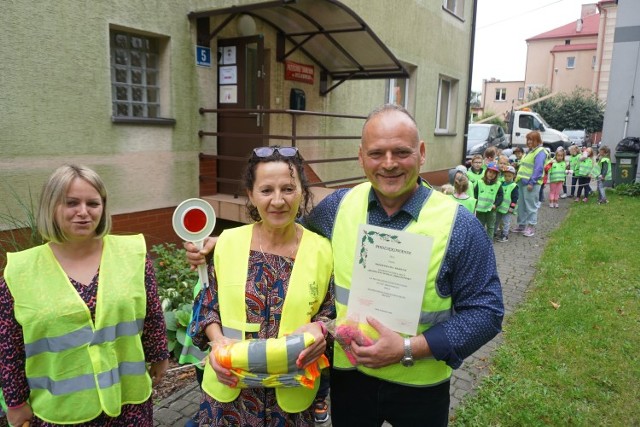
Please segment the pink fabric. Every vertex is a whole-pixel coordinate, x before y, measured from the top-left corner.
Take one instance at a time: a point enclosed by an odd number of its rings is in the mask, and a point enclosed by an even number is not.
[[[549,184],[550,192],[549,199],[554,201],[557,202],[561,191],[563,182],[555,182]]]

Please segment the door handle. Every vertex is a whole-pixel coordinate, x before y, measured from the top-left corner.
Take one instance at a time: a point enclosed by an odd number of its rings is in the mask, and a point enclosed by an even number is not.
[[[262,117],[263,113],[249,113],[249,115],[256,116],[256,125],[257,127],[261,127],[262,125]]]

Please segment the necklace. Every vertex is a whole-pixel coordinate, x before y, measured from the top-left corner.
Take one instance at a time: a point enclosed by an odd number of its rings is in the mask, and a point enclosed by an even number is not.
[[[295,231],[295,243],[288,257],[289,259],[294,259],[294,255],[298,247],[299,242],[298,229],[294,223]],[[267,259],[262,246],[262,224],[258,233],[258,237],[259,249],[262,255],[263,259],[265,263],[271,265]],[[272,266],[276,272],[277,277],[279,277],[283,267],[284,262],[280,264],[279,268]]]

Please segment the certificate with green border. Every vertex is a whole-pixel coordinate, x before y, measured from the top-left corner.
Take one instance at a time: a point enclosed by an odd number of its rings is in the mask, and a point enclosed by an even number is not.
[[[389,328],[400,333],[415,335],[417,331],[433,242],[432,237],[363,224],[359,228],[347,314],[348,318],[364,322],[367,316],[373,317]]]

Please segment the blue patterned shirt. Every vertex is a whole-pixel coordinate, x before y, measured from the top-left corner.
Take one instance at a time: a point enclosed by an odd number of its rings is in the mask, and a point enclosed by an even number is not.
[[[446,321],[435,325],[423,333],[435,358],[444,361],[454,369],[459,367],[464,359],[474,352],[500,332],[504,311],[501,286],[497,271],[493,246],[482,226],[472,213],[463,207],[459,206],[449,243],[436,284],[439,294],[444,297],[451,296],[454,314]],[[411,221],[416,221],[424,203],[433,190],[420,185],[399,211],[389,217],[380,203],[374,191],[370,192],[368,204],[368,224],[399,230],[406,228]],[[304,220],[304,226],[330,239],[340,202],[349,189],[339,189],[321,201]]]

